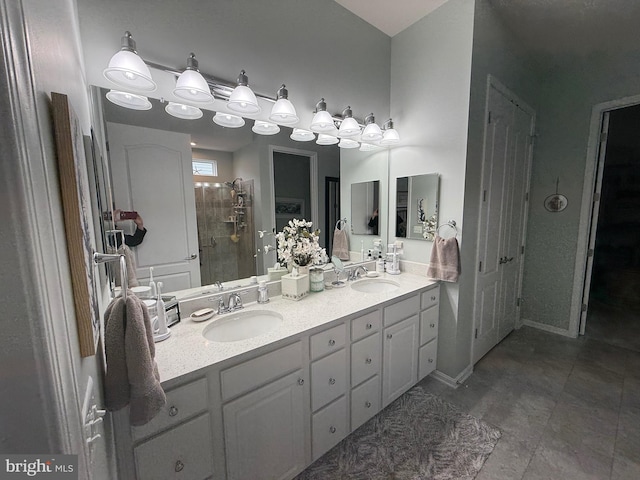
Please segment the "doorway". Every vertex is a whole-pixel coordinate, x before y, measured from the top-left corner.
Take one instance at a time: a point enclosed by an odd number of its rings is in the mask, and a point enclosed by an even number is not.
[[[601,184],[599,202],[594,202],[594,210],[592,218],[592,232],[589,251],[591,267],[590,275],[588,267],[585,282],[586,313],[581,330],[585,336],[640,352],[640,135],[640,104],[609,110],[603,113],[604,134],[602,138],[596,186]]]

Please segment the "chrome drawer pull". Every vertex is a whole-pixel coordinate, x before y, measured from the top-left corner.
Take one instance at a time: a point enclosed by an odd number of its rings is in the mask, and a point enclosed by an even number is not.
[[[368,408],[370,408],[372,406],[371,402],[367,401],[365,403],[365,407]]]
[[[435,296],[431,296],[431,300],[434,301],[436,300],[436,297]]]
[[[334,378],[330,378],[329,380],[329,384],[332,385],[334,385],[336,383],[336,379]]]
[[[332,434],[336,432],[337,428],[336,430],[336,427],[332,426],[329,429],[329,430]]]
[[[179,472],[183,470],[185,465],[184,464],[182,461],[178,460],[175,464],[175,472]]]
[[[337,342],[333,339],[330,339],[328,343],[329,346],[334,346],[336,343]]]
[[[304,380],[303,378],[299,378],[297,382],[299,386],[300,384],[301,386],[304,385]]]
[[[429,358],[428,361],[429,363],[433,363],[433,359],[431,358]]]
[[[171,416],[172,417],[177,415],[178,413],[178,408],[174,406],[171,406],[169,410],[169,416]]]
[[[366,364],[370,364],[372,363],[372,359],[371,358],[367,358],[365,361]]]
[[[368,330],[372,328],[372,324],[371,323],[367,323],[366,325],[366,329]]]
[[[430,328],[435,328],[435,324],[433,323],[431,323],[430,326]]]
[[[388,335],[387,333],[387,339],[391,339],[393,335],[389,333]]]

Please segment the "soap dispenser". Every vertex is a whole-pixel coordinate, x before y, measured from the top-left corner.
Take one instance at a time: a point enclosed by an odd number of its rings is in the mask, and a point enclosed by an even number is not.
[[[149,277],[150,297],[154,299],[157,295],[156,284],[153,279],[153,269],[152,265],[149,269]]]
[[[167,326],[165,306],[162,297],[162,282],[158,282],[157,287],[157,300],[156,304],[157,314],[157,330],[154,329],[154,341],[157,342],[163,341],[171,335],[171,331]]]

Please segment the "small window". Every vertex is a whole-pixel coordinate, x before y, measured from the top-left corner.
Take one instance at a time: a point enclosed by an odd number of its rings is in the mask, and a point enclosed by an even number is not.
[[[217,162],[214,160],[192,160],[193,175],[206,176],[218,176]]]

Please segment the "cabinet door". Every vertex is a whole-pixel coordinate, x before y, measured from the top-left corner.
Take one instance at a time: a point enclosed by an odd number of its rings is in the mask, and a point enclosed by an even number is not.
[[[343,349],[313,363],[311,367],[311,386],[312,410],[315,411],[342,395],[346,392],[347,384],[347,374],[346,351]]]
[[[356,386],[372,376],[380,373],[381,356],[380,333],[378,333],[354,343],[351,348],[351,387]]]
[[[155,480],[168,479],[201,480],[209,477],[213,474],[212,461],[212,445],[209,415],[205,414],[172,429],[137,446],[134,450],[135,461],[138,480]]]
[[[418,316],[415,315],[384,330],[383,363],[383,406],[387,406],[392,401],[397,398],[417,382],[418,342]]]
[[[347,403],[346,396],[343,396],[323,409],[314,414],[312,420],[312,449],[314,461],[348,435]],[[262,478],[272,478],[270,477],[259,477]]]
[[[437,339],[434,339],[427,344],[420,347],[419,352],[419,380],[424,378],[436,369],[437,349]]]
[[[380,376],[376,375],[358,387],[353,389],[351,395],[351,430],[354,431],[381,410],[380,405]]]
[[[437,337],[438,332],[439,312],[437,305],[421,312],[420,321],[420,345],[424,345],[431,340]]]
[[[296,473],[302,470],[305,464],[305,418],[308,414],[304,407],[304,383],[302,370],[288,375],[225,405],[223,411],[228,480],[240,480],[264,478],[273,479],[289,479]]]

